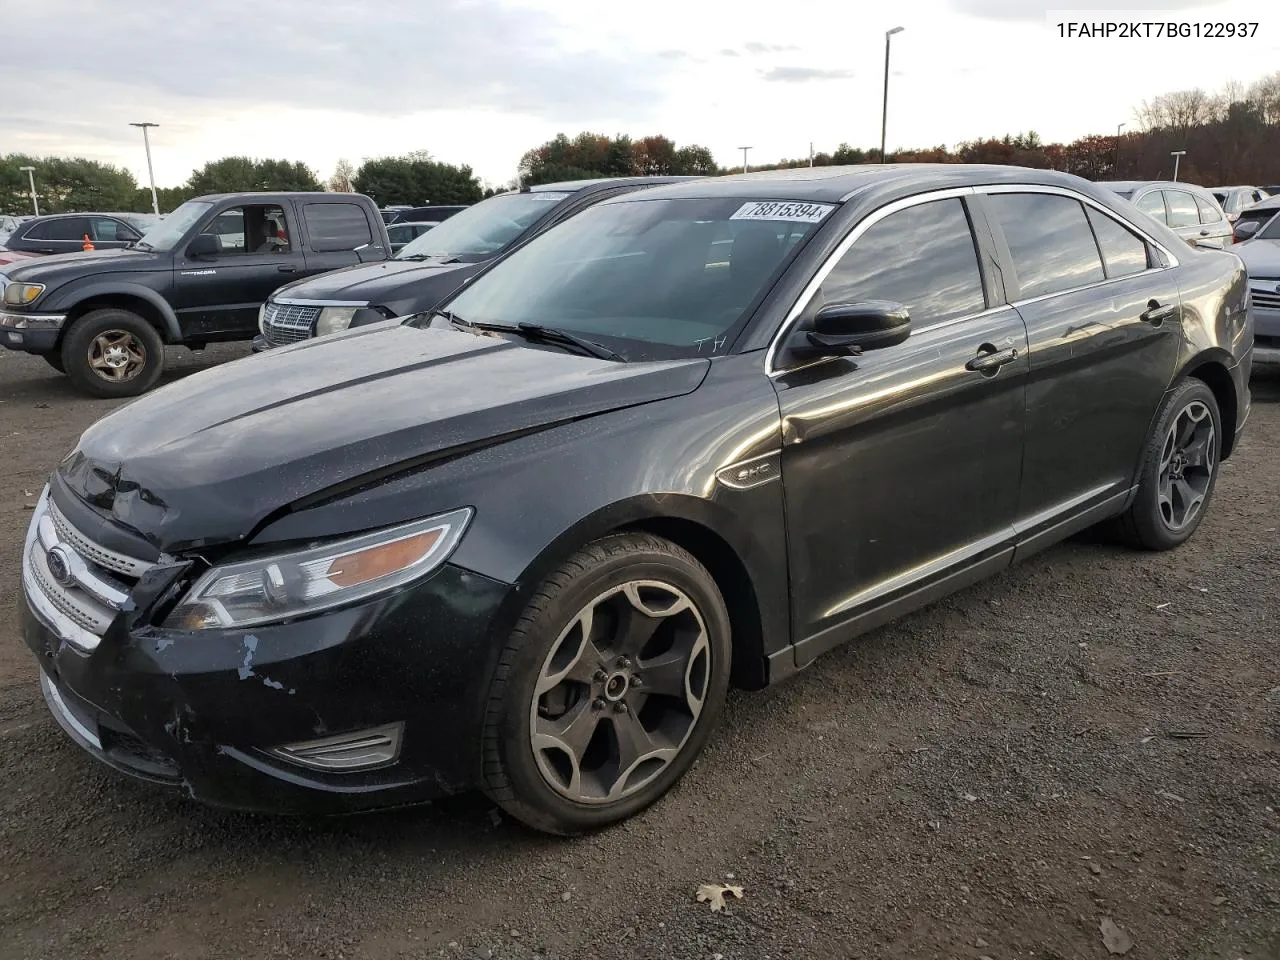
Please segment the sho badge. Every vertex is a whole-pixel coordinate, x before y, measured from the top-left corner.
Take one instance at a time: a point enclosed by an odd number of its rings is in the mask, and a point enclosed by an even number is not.
[[[66,586],[71,584],[73,580],[70,558],[62,547],[56,546],[48,550],[46,557],[46,562],[51,576],[58,585]]]

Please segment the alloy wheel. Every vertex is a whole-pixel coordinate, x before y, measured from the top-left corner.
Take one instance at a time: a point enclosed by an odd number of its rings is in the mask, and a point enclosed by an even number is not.
[[[147,349],[139,338],[128,330],[104,330],[92,339],[88,351],[88,365],[98,377],[111,382],[119,383],[131,380],[145,368],[147,361]]]
[[[688,594],[671,584],[654,580],[632,580],[606,590],[582,608],[556,639],[542,665],[535,688],[530,716],[530,743],[542,776],[557,793],[579,803],[609,803],[638,791],[675,760],[696,725],[710,688],[712,653],[704,618]]]
[[[1186,405],[1172,421],[1161,450],[1157,499],[1162,520],[1171,531],[1181,531],[1197,516],[1205,501],[1216,468],[1217,440],[1212,414],[1203,402],[1196,400]]]

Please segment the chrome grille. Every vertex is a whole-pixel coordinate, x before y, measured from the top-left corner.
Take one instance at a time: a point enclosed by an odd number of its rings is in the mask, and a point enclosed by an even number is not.
[[[25,541],[22,566],[24,592],[35,614],[64,640],[86,650],[94,649],[117,615],[128,603],[130,589],[153,564],[102,547],[74,528],[52,502],[46,488],[37,504]],[[55,576],[50,566],[50,556],[55,549],[66,568],[62,577]]]
[[[1255,307],[1266,309],[1280,309],[1280,281],[1268,280],[1261,284],[1251,284],[1250,290],[1252,302]]]
[[[263,311],[262,333],[271,344],[280,345],[302,341],[311,337],[315,322],[318,318],[321,311],[320,307],[278,303],[273,301],[267,301]]]

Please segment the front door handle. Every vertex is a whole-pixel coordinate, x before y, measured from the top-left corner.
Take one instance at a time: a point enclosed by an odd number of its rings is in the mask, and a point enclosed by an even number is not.
[[[1174,318],[1178,309],[1176,305],[1162,306],[1157,299],[1151,299],[1147,305],[1148,309],[1139,315],[1142,321],[1158,327],[1166,320]]]
[[[278,272],[285,273],[297,273],[297,266],[287,264],[277,265]]]
[[[965,366],[967,370],[981,373],[987,376],[994,376],[1002,366],[1015,361],[1018,357],[1018,352],[1015,348],[997,349],[993,344],[985,343],[979,347],[979,353],[969,360]]]

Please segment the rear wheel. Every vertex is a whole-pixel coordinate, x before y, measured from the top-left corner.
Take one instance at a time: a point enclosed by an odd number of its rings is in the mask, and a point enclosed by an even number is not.
[[[640,533],[612,536],[587,546],[547,579],[532,599],[504,651],[491,686],[484,735],[484,789],[507,812],[536,829],[559,834],[579,833],[627,818],[661,797],[693,763],[721,710],[728,686],[731,652],[729,618],[722,598],[710,574],[689,553],[662,538]]]
[[[78,387],[96,396],[110,398],[135,396],[145,392],[155,384],[163,371],[164,347],[159,334],[144,318],[127,310],[116,308],[107,308],[89,312],[74,322],[63,339],[61,360],[66,373]]]
[[[1162,409],[1146,448],[1137,495],[1127,511],[1116,520],[1116,529],[1122,540],[1135,547],[1152,550],[1168,550],[1188,540],[1203,519],[1212,496],[1218,472],[1222,433],[1221,419],[1216,399],[1206,384],[1196,379],[1186,379],[1172,392]]]

